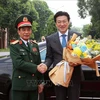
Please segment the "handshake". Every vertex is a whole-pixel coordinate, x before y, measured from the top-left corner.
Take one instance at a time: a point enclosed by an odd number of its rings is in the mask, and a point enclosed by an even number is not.
[[[37,66],[37,70],[41,73],[45,73],[47,70],[47,66],[43,63],[42,63]]]

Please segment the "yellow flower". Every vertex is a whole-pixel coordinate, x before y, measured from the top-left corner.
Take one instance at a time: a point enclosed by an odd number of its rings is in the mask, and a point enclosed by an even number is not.
[[[79,58],[81,56],[82,52],[80,48],[79,47],[75,47],[73,50],[72,55],[77,55]]]

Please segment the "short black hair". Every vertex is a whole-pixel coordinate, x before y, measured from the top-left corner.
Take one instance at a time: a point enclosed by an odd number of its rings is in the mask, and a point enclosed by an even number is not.
[[[56,23],[56,18],[60,16],[64,16],[63,15],[67,17],[69,22],[70,18],[70,16],[67,12],[63,11],[58,11],[54,16],[54,20]]]

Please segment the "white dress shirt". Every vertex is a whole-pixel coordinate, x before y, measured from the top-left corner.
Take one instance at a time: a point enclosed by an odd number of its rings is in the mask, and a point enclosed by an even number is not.
[[[30,42],[28,41],[30,40],[26,41],[21,38],[20,38],[28,48],[27,42]]]
[[[62,45],[62,36],[63,34],[59,31],[58,30],[60,42]],[[67,42],[68,40],[68,29],[64,34],[67,36],[65,37]]]

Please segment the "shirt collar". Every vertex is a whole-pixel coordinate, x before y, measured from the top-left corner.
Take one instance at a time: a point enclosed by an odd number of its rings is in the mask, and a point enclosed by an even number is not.
[[[64,35],[59,31],[58,30],[59,37],[62,35]],[[67,36],[68,36],[68,29],[64,34]]]
[[[20,38],[24,43],[26,46],[28,41],[29,42],[29,40],[27,41],[23,40],[24,39]]]

